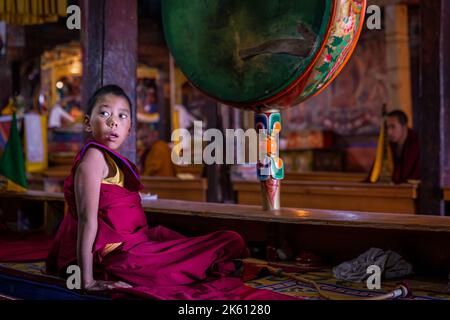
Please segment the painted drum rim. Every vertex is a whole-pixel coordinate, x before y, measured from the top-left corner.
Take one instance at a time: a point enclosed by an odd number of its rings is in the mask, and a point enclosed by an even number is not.
[[[313,93],[301,98],[301,94],[297,95],[292,94],[295,97],[291,105],[286,105],[289,103],[283,100],[287,99],[292,92],[288,92],[283,96],[279,97],[279,99],[270,101],[268,104],[272,104],[272,108],[285,109],[297,105],[317,95],[323,91],[328,85],[332,83],[334,79],[338,76],[349,60],[352,56],[355,49],[358,43],[364,24],[365,12],[367,4],[367,0],[361,0],[361,10],[359,14],[361,18],[357,27],[356,31],[354,31],[354,35],[353,39],[344,59],[339,63],[337,69],[333,73],[329,79],[324,82],[322,86]],[[333,25],[335,25],[339,17],[337,14],[334,18]],[[308,78],[306,83],[302,84],[304,86],[308,85]],[[348,2],[354,1],[356,0],[348,0]],[[328,44],[329,40],[328,38],[326,44]],[[308,77],[312,75],[309,73]],[[344,0],[337,0],[340,1],[346,1]],[[305,88],[303,86],[302,90]]]
[[[366,0],[362,0],[362,6],[361,11],[364,14],[360,14],[361,18],[359,26],[354,39],[352,45],[343,61],[339,67],[326,83],[317,91],[312,95],[309,98],[313,97],[321,93],[327,86],[331,84],[340,73],[342,70],[347,64],[351,57],[352,57],[357,45],[364,26],[365,18],[365,14],[367,6],[367,2]]]

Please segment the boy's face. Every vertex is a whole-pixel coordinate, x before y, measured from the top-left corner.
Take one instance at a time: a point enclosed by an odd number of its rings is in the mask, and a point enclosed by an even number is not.
[[[131,116],[130,107],[126,99],[112,94],[107,94],[99,97],[93,109],[90,117],[86,116],[85,121],[85,125],[86,131],[91,132],[94,139],[95,140],[113,150],[118,150],[128,136],[131,128]]]

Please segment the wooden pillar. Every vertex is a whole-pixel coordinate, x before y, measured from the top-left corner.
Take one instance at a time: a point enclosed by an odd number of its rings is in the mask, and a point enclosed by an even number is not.
[[[103,85],[116,84],[123,88],[132,101],[132,127],[130,136],[124,144],[121,153],[132,161],[136,161],[136,84],[137,54],[137,37],[138,33],[137,20],[137,0],[82,0],[82,22],[81,39],[83,62],[82,94],[83,106],[87,106],[87,100],[94,91]]]
[[[441,178],[441,184],[444,186],[450,186],[450,62],[450,15],[450,2],[446,0],[442,0],[441,27],[441,56],[440,65],[442,69],[441,77],[441,91],[442,89],[441,98],[441,136],[443,140],[443,146],[442,150],[443,162]]]
[[[0,60],[0,83],[2,88],[0,91],[0,106],[3,107],[7,104],[9,98],[12,94],[12,85],[11,70],[6,59],[7,58],[2,57]]]
[[[171,113],[170,106],[167,102],[165,97],[164,88],[164,79],[159,79],[157,82],[157,100],[159,116],[160,116],[158,124],[159,139],[171,143]]]
[[[450,166],[449,160],[450,144],[449,138],[450,122],[450,78],[450,70],[448,62],[450,57],[450,3],[446,0],[420,0],[420,41],[419,104],[418,117],[421,152],[421,179],[419,205],[419,213],[444,215],[444,203],[442,199],[442,186],[449,183],[450,174],[449,170]]]
[[[388,107],[389,111],[396,109],[400,109],[406,113],[410,120],[410,126],[413,122],[411,87],[410,60],[408,18],[408,6],[404,4],[396,4],[394,5],[389,5],[385,7],[385,26],[386,48],[386,56],[387,70],[389,82],[388,89]]]
[[[224,155],[224,163],[220,167],[220,186],[222,201],[220,202],[227,203],[235,203],[236,199],[231,179],[231,170],[233,165],[226,163],[226,154],[227,150],[226,145],[226,139],[224,139],[224,144],[225,148],[223,149]],[[224,137],[226,137],[226,129],[233,129],[232,118],[233,108],[230,107],[224,104],[219,103],[218,105],[219,113],[219,128],[222,132]],[[236,145],[234,145],[235,149],[236,151]]]
[[[21,79],[21,74],[20,69],[21,65],[20,61],[12,61],[11,64],[12,84],[12,91],[14,95],[22,94],[21,93],[21,83],[20,85]]]
[[[207,193],[207,202],[221,202],[220,177],[220,169],[218,164],[206,165],[205,163],[205,168],[208,188]],[[207,129],[214,128],[218,128],[219,121],[218,120],[218,103],[210,98],[205,97],[203,105],[203,112],[206,116],[207,125]]]

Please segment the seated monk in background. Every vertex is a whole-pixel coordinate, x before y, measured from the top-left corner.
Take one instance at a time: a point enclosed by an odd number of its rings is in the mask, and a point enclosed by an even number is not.
[[[144,155],[142,163],[143,163],[142,175],[147,176],[172,177],[176,177],[176,172],[175,168],[171,159],[171,150],[167,142],[158,139],[158,132],[151,131],[144,140],[144,144],[148,150]]]
[[[412,129],[408,128],[408,117],[403,111],[397,110],[388,113],[387,122],[387,133],[392,153],[393,163],[393,167],[392,182],[397,183],[404,183],[410,180],[420,180],[420,152],[418,136]]]

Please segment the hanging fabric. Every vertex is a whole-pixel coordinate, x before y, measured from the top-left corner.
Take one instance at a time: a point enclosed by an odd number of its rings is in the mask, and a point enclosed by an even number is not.
[[[4,20],[7,24],[20,25],[28,25],[49,23],[53,22],[57,22],[60,17],[65,17],[67,8],[67,0],[0,0],[0,20]]]

